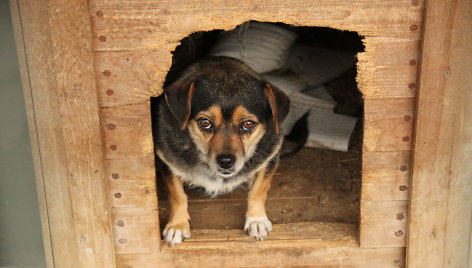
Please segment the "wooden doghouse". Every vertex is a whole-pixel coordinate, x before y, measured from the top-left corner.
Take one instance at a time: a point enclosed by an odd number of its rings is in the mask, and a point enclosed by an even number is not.
[[[472,3],[466,0],[346,1],[231,1],[171,1],[45,0],[39,1],[11,0],[25,95],[28,111],[48,267],[279,267],[286,266],[309,267],[404,267],[408,261],[408,267],[466,267],[468,252],[461,251],[463,231],[470,227],[470,204],[461,199],[470,200],[470,169],[466,161],[470,159],[471,133],[471,67],[464,64],[472,61],[467,45],[472,43]],[[201,230],[193,232],[193,238],[178,247],[170,248],[161,245],[157,207],[154,161],[150,115],[150,97],[158,96],[172,62],[172,52],[183,38],[196,31],[228,30],[248,20],[280,22],[297,26],[327,27],[357,32],[364,37],[365,52],[358,54],[358,84],[364,98],[365,108],[362,168],[362,194],[359,226],[333,223],[312,223],[275,226],[269,241],[255,242],[243,236],[241,230]],[[458,223],[459,230],[445,224]]]

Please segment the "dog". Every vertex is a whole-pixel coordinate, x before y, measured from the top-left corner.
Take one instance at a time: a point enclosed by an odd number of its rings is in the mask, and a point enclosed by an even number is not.
[[[261,78],[258,74],[242,62],[232,58],[219,56],[206,58],[190,66],[177,80],[166,87],[153,108],[153,129],[158,179],[163,180],[168,191],[170,211],[168,223],[163,230],[163,239],[172,246],[190,237],[190,230],[187,200],[183,184],[202,187],[210,197],[227,193],[244,184],[249,187],[247,212],[244,229],[250,236],[262,241],[272,229],[272,225],[266,214],[265,203],[268,189],[278,164],[280,147],[283,141],[283,134],[280,126],[283,119],[287,116],[289,108],[289,99],[282,91]]]

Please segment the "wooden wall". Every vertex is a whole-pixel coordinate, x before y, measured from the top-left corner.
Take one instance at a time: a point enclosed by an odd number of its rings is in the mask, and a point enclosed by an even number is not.
[[[467,0],[452,0],[448,1],[432,1],[428,2],[421,68],[419,99],[417,113],[416,139],[413,168],[408,247],[408,267],[468,267],[472,265],[471,259],[472,195],[472,69],[472,59],[472,2]]]
[[[92,19],[95,66],[102,132],[104,143],[108,195],[111,201],[116,252],[124,263],[132,265],[144,258],[159,258],[159,237],[157,217],[149,115],[149,97],[158,95],[162,92],[161,88],[172,59],[171,53],[183,38],[194,32],[221,29],[228,30],[248,20],[279,22],[296,25],[328,27],[345,30],[355,31],[364,36],[365,52],[358,55],[358,82],[365,99],[365,130],[363,160],[363,186],[361,208],[360,241],[363,248],[397,248],[397,253],[405,246],[411,151],[417,82],[423,9],[423,1],[372,2],[368,1],[332,1],[303,3],[295,1],[269,1],[259,2],[245,1],[232,4],[228,1],[213,1],[210,6],[200,1],[177,2],[173,1],[131,1],[123,2],[95,0],[90,2],[90,15]],[[182,245],[181,249],[200,241],[197,233],[197,238]],[[388,261],[391,266],[396,261],[403,264],[403,257]]]

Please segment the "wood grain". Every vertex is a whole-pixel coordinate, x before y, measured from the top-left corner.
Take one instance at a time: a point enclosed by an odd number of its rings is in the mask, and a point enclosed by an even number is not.
[[[411,150],[412,144],[413,118],[415,113],[414,109],[415,105],[415,99],[366,99],[364,103],[364,144],[363,142],[364,151],[406,151]]]
[[[280,266],[289,267],[404,267],[404,248],[363,249],[359,248],[356,239],[356,226],[342,223],[297,223],[299,224],[275,225],[271,234],[267,240],[258,242],[250,238],[241,230],[195,230],[191,238],[181,245],[171,248],[164,245],[159,253],[149,254],[121,254],[117,256],[118,267],[145,267],[149,262],[164,268],[169,263],[181,267],[251,267],[263,265],[267,267],[276,267]]]
[[[405,247],[407,234],[408,210],[408,201],[375,201],[361,200],[360,235],[359,233],[360,244],[362,248],[383,247]]]
[[[422,13],[422,0],[420,5],[416,6],[411,5],[411,1],[383,1],[367,2],[362,0],[346,2],[337,0],[325,1],[311,1],[309,5],[303,2],[267,0],[262,3],[258,3],[251,1],[239,1],[236,6],[225,0],[213,1],[210,5],[200,0],[187,1],[183,2],[167,1],[152,2],[139,0],[135,1],[97,1],[92,2],[92,9],[94,29],[94,44],[96,50],[133,50],[137,48],[159,47],[163,43],[167,49],[169,44],[175,48],[178,41],[193,32],[220,29],[228,30],[233,28],[237,25],[249,20],[272,22],[282,22],[294,25],[328,27],[359,32],[362,36],[380,36],[397,37],[418,40],[420,36],[419,29],[411,30],[410,25],[421,25]],[[101,36],[107,37],[105,41],[100,41]],[[100,16],[95,16],[100,10]]]
[[[411,168],[411,152],[407,151],[403,151],[401,152],[364,152],[363,155],[362,166],[362,199],[374,201],[375,200],[408,200],[409,194],[409,183]]]
[[[107,189],[110,201],[110,205],[114,208],[119,207],[125,207],[130,208],[134,207],[141,208],[157,208],[157,197],[155,179],[155,174],[154,159],[151,157],[146,157],[142,158],[116,159],[105,160],[106,169],[105,172],[105,176],[107,179]]]
[[[408,267],[470,267],[469,258],[470,237],[463,232],[469,233],[471,224],[471,159],[471,132],[470,107],[472,91],[471,67],[469,63],[472,59],[470,44],[472,40],[471,18],[472,2],[465,0],[433,1],[428,1],[426,16],[420,79],[419,101],[418,103],[411,192],[408,249]]]
[[[131,208],[113,208],[112,218],[114,238],[115,250],[117,254],[140,253],[150,253],[159,251],[160,235],[159,223],[157,213],[157,209],[153,208],[144,208],[135,207]]]
[[[108,206],[105,187],[102,145],[99,126],[98,110],[93,69],[93,57],[90,22],[88,18],[88,1],[66,1],[58,0],[30,1],[24,0],[17,3],[19,12],[27,66],[27,72],[23,77],[28,77],[33,106],[28,107],[34,111],[35,119],[35,127],[39,143],[39,164],[44,185],[50,234],[55,267],[115,267]]]
[[[115,107],[105,107],[100,109],[101,124],[101,128],[104,141],[103,146],[106,159],[118,159],[141,158],[146,157],[149,159],[154,159],[154,147],[152,137],[152,130],[150,114],[150,99],[146,102],[139,104]]]
[[[119,1],[95,0],[90,2],[90,15],[93,27],[93,41],[95,52],[95,74],[101,109],[102,130],[108,177],[114,169],[126,179],[122,181],[110,179],[109,197],[121,192],[120,198],[112,197],[113,205],[120,209],[128,208],[149,209],[155,205],[150,198],[153,194],[152,190],[146,194],[146,189],[151,189],[154,182],[149,164],[137,164],[137,159],[150,163],[152,156],[147,102],[151,96],[158,96],[162,91],[162,85],[172,62],[172,52],[183,38],[194,32],[221,29],[228,30],[248,20],[279,22],[300,26],[316,26],[355,31],[365,37],[365,52],[359,54],[357,81],[366,101],[364,152],[373,154],[364,158],[367,162],[364,167],[366,189],[363,195],[366,200],[406,200],[407,191],[396,190],[406,184],[408,172],[398,171],[408,161],[406,156],[411,149],[411,143],[417,83],[417,65],[424,1],[372,1],[359,0],[346,2],[337,0],[303,2],[267,0],[263,2],[245,1],[236,2],[219,0],[208,3],[198,0],[180,2],[172,1]],[[156,255],[124,255],[120,253],[151,251],[158,247],[152,244],[157,240],[149,239],[144,246],[131,243],[119,249],[118,260],[126,259],[126,264],[139,267],[149,265],[142,260],[155,261]],[[396,239],[390,239],[390,228],[395,221],[368,221],[372,229],[383,233],[379,236],[387,246],[405,246]],[[393,260],[386,258],[377,263],[379,267],[387,267],[392,264],[403,265],[403,256]],[[176,254],[158,256],[164,262],[180,263]],[[398,208],[387,203],[379,215],[391,215]],[[199,247],[214,246],[210,243],[195,241],[193,245]],[[138,237],[143,237],[147,229],[137,225]],[[199,203],[201,209],[212,214],[212,210]],[[321,265],[338,265],[324,259]],[[301,207],[303,202],[317,200],[309,198],[298,203],[297,207]],[[371,157],[378,152],[380,157],[378,162]],[[348,261],[346,266],[363,267]],[[380,240],[374,238],[373,243],[381,247]],[[402,249],[387,252],[398,254]],[[237,207],[237,215],[244,209]],[[311,244],[300,240],[299,244]],[[359,249],[349,251],[357,254]],[[136,167],[143,167],[142,173]],[[230,261],[221,256],[222,261]],[[374,210],[368,212],[376,215]]]

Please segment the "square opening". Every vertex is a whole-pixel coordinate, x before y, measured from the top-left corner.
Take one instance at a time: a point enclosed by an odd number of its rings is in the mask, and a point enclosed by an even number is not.
[[[345,235],[357,238],[360,210],[363,128],[363,100],[356,83],[356,60],[350,67],[340,66],[345,69],[330,79],[321,84],[335,103],[332,113],[358,119],[347,141],[347,151],[343,151],[338,147],[334,146],[329,149],[310,133],[306,142],[306,146],[292,156],[282,157],[268,193],[266,209],[269,218],[275,226],[281,226],[292,239],[318,239],[333,240],[341,235]],[[241,234],[244,225],[247,202],[247,189],[239,188],[230,193],[212,198],[208,197],[198,188],[186,187],[189,204],[188,208],[191,219],[191,231],[193,236],[206,241],[214,234],[226,230],[242,230],[234,233],[237,237]],[[297,27],[279,23],[271,24],[296,34],[297,38],[291,46],[300,45],[328,51],[338,51],[355,56],[359,52],[363,51],[362,37],[354,32],[342,31],[329,28],[313,27]],[[166,78],[165,86],[175,81],[188,66],[209,54],[219,39],[223,31],[216,30],[208,32],[196,32],[184,38],[173,53],[173,64]],[[168,201],[165,186],[158,177],[157,181],[160,229],[166,225],[168,216]],[[282,153],[291,152],[296,145],[288,136]],[[291,72],[283,66],[282,70],[271,71],[268,75],[283,76]],[[316,88],[309,85],[301,92],[310,95],[309,88]],[[310,109],[310,115],[318,113],[316,109]],[[336,69],[336,63],[328,66]],[[278,239],[269,235],[268,239]],[[287,135],[296,133],[287,131]],[[249,239],[249,237],[240,237],[240,239]],[[285,119],[295,121],[292,117]]]

